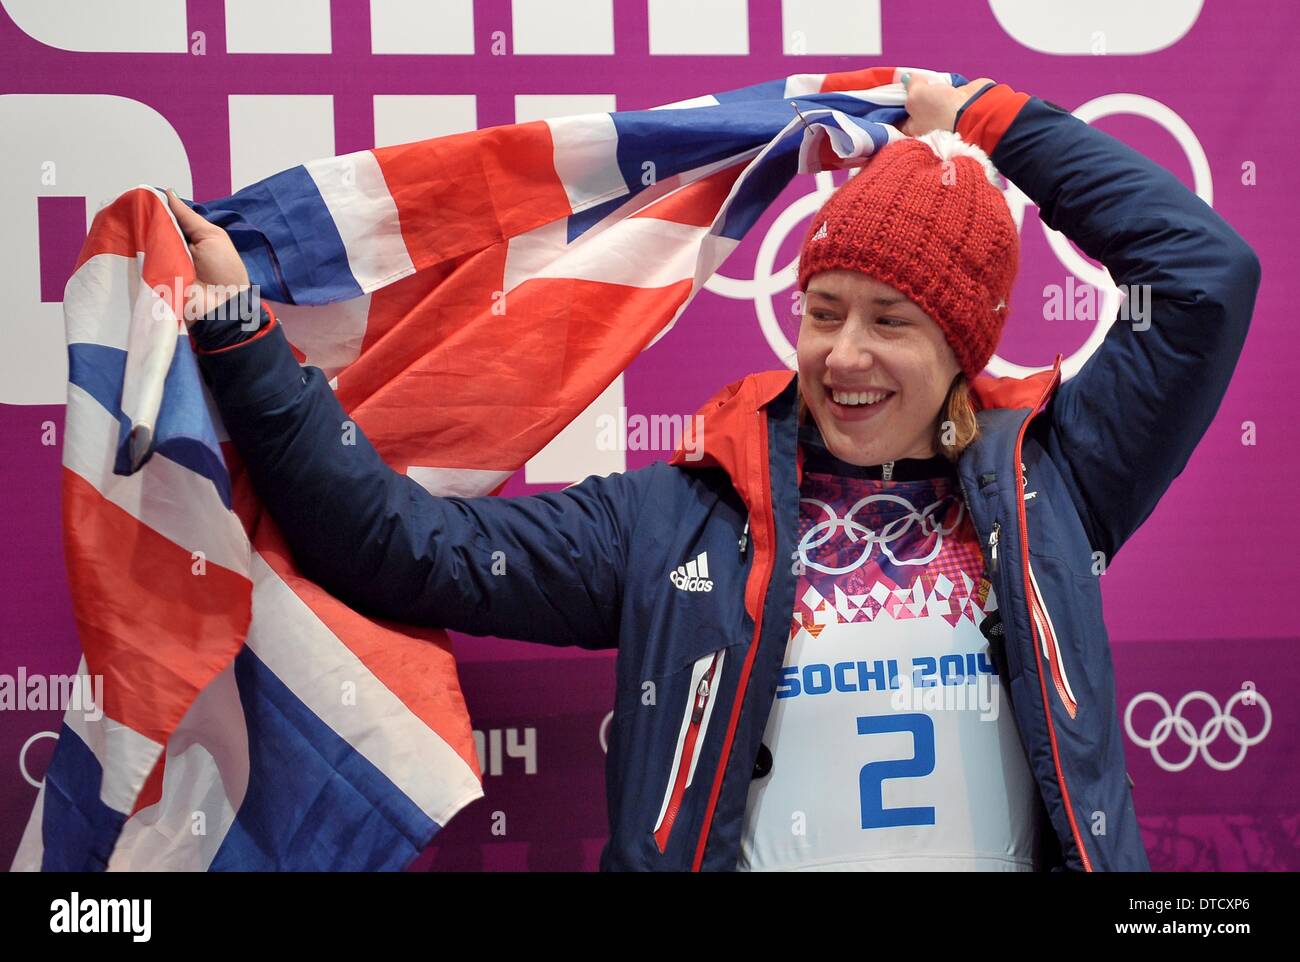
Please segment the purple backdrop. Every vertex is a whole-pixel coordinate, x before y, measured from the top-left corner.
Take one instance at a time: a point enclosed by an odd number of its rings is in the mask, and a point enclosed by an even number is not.
[[[1158,869],[1296,869],[1300,798],[1295,725],[1281,691],[1299,675],[1289,603],[1297,522],[1290,498],[1268,494],[1296,470],[1300,445],[1285,383],[1298,354],[1285,328],[1284,283],[1296,267],[1287,233],[1297,221],[1284,47],[1300,26],[1300,10],[1282,0],[1241,4],[1164,0],[1134,12],[1115,2],[891,4],[853,0],[717,0],[709,5],[667,0],[568,0],[564,17],[548,13],[549,1],[284,0],[277,24],[254,2],[158,0],[140,23],[73,22],[32,0],[0,4],[0,118],[5,282],[19,304],[0,323],[0,419],[6,548],[0,561],[0,674],[72,673],[80,657],[61,554],[59,500],[63,379],[61,294],[94,209],[121,190],[140,182],[173,185],[182,196],[210,200],[305,159],[541,116],[645,107],[795,74],[907,64],[998,79],[1075,111],[1172,170],[1244,234],[1263,260],[1264,279],[1247,348],[1220,413],[1185,472],[1103,577],[1122,715],[1132,706],[1128,760],[1152,865]],[[480,740],[487,796],[458,815],[414,868],[594,868],[605,832],[601,727],[612,704],[612,654],[572,652],[514,642],[455,637],[465,692]],[[744,285],[710,284],[670,334],[637,359],[622,380],[629,414],[689,414],[719,386],[750,371],[786,363],[757,319],[768,297],[777,318],[788,318],[789,290],[769,293],[759,245],[775,243],[777,268],[792,260],[807,219],[778,216],[814,186],[799,177],[721,271]],[[1066,244],[1052,247],[1031,206],[1022,226],[1022,269],[999,357],[1006,363],[1037,367],[1083,346],[1093,320],[1044,320],[1044,288],[1086,275],[1089,263]],[[9,865],[52,748],[58,711],[0,710],[0,864]],[[1142,746],[1161,714],[1150,692],[1173,706],[1195,691],[1183,712],[1197,730],[1244,687],[1231,712],[1260,740],[1242,748],[1224,731],[1200,754],[1174,736],[1155,753]],[[520,471],[506,494],[553,490],[564,484],[528,484]],[[626,467],[639,468],[669,452],[628,451]]]

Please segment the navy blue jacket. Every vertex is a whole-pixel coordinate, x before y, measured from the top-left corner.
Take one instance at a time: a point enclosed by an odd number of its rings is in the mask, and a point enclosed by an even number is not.
[[[386,465],[362,435],[354,447],[337,443],[345,414],[318,367],[300,367],[276,322],[255,339],[201,358],[202,370],[255,486],[306,575],[362,613],[406,622],[557,645],[618,649],[616,697],[606,765],[610,836],[600,867],[636,870],[734,870],[748,791],[785,656],[796,579],[793,569],[802,460],[797,438],[797,379],[791,371],[762,372],[726,386],[704,406],[704,458],[689,462],[679,450],[670,462],[585,481],[558,492],[518,498],[435,497]],[[1118,320],[1078,375],[1061,384],[1059,354],[1053,370],[1024,378],[977,378],[980,436],[960,457],[957,470],[1005,622],[984,624],[1038,789],[1053,846],[1045,869],[1148,870],[1128,780],[1096,560],[1109,564],[1186,464],[1221,402],[1244,341],[1261,275],[1257,255],[1223,219],[1159,165],[1046,101],[1022,97],[1010,111],[992,90],[965,110],[997,167],[1039,207],[1042,219],[1106,266],[1117,284],[1151,286],[1149,330]],[[682,591],[674,572],[706,551],[711,591]],[[491,570],[497,551],[505,551],[507,574]]]

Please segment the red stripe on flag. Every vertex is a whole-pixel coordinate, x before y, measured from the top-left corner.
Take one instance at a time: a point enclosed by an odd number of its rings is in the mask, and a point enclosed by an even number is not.
[[[339,400],[389,464],[400,470],[411,464],[487,470],[516,470],[588,406],[670,320],[691,293],[691,280],[656,288],[638,288],[585,280],[543,278],[525,282],[509,293],[503,314],[493,314],[488,293],[500,286],[500,267],[491,267],[487,252],[460,270],[441,292],[394,324],[395,335],[382,341],[339,376]],[[386,290],[376,291],[371,304],[372,316],[385,310]],[[471,279],[481,272],[487,276],[476,285]]]
[[[548,125],[542,120],[498,127],[372,150],[399,213],[404,242],[417,271],[477,251],[570,214],[571,204],[553,163],[554,146]]]
[[[830,73],[825,76],[820,92],[828,92],[869,89],[875,87],[894,83],[897,68],[877,66],[855,71]]]
[[[167,298],[177,318],[183,315],[184,292],[194,280],[193,265],[184,241],[158,196],[149,190],[136,188],[125,192],[96,214],[77,260],[77,270],[90,259],[101,254],[114,254],[134,259],[141,252],[145,253],[141,279],[149,287],[166,290]]]
[[[191,550],[202,550],[203,545],[178,546],[102,496],[89,482],[70,470],[63,469],[64,547],[74,614],[90,674],[104,676],[104,711],[109,717],[164,745],[197,695],[233,659],[241,647],[251,620],[251,581],[243,575],[206,561],[203,575],[194,574]]]
[[[132,817],[142,810],[161,801],[164,778],[166,758],[166,751],[160,752],[156,761],[145,781],[128,817]]]
[[[231,482],[231,499],[232,509],[240,521],[246,535],[251,542],[263,509],[247,473],[247,468],[238,449],[233,442],[228,439],[220,443],[221,450]]]
[[[654,202],[631,216],[636,217],[648,217],[690,226],[705,227],[711,226],[736,180],[752,160],[748,159],[719,170]]]
[[[818,154],[818,162],[825,169],[834,169],[843,161],[836,152],[829,138],[824,138],[819,145]]]
[[[385,337],[407,316],[422,311],[428,327],[428,331],[409,331],[405,335],[432,338],[425,343],[435,343],[440,336],[439,319],[443,312],[431,304],[424,304],[465,259],[457,258],[411,275],[372,293],[360,357],[345,371],[354,378],[363,369],[371,352],[395,349],[404,353],[404,346],[383,343]],[[499,264],[498,270],[503,270],[503,260],[495,260],[496,248],[479,255]],[[340,392],[344,389],[340,377]]]

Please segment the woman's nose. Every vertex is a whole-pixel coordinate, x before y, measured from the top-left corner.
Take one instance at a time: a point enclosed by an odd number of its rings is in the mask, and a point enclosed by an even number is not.
[[[828,367],[843,369],[861,369],[871,367],[874,362],[873,350],[868,339],[847,328],[839,333],[826,362]]]

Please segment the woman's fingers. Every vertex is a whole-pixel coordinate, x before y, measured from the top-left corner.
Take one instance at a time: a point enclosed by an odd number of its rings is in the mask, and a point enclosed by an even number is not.
[[[193,210],[178,197],[171,188],[166,188],[169,206],[175,217],[187,241],[192,244],[213,231],[220,229]]]
[[[198,317],[206,315],[250,285],[250,279],[246,268],[227,232],[188,207],[170,188],[165,188],[165,195],[189,248],[195,271],[195,282],[187,289],[184,316],[187,323],[191,323]]]

